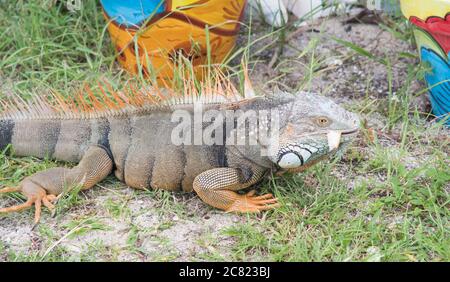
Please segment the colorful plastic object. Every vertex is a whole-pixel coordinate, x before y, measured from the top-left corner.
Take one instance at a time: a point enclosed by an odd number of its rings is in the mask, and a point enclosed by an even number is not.
[[[197,75],[202,72],[201,66],[208,63],[208,51],[210,63],[221,63],[228,56],[235,44],[236,37],[247,0],[105,0],[101,0],[105,18],[110,21],[108,28],[113,42],[116,47],[118,55],[118,60],[124,68],[133,73],[141,72],[145,76],[154,75],[159,82],[172,80],[174,69],[180,61],[180,53],[191,62]]]
[[[403,13],[415,27],[414,32],[422,60],[430,65],[431,69],[425,76],[429,88],[431,102],[434,114],[441,118],[449,116],[450,110],[450,0],[401,0],[401,8]],[[446,124],[450,127],[450,118],[447,118]]]

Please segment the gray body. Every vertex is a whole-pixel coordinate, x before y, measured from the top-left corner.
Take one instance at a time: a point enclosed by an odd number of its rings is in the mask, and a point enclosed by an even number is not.
[[[58,167],[39,172],[24,179],[19,186],[0,189],[0,193],[21,192],[27,197],[27,202],[16,206],[0,209],[0,214],[21,210],[35,205],[35,223],[39,222],[42,204],[53,211],[56,207],[51,203],[71,187],[80,185],[82,189],[90,189],[111,173],[132,188],[143,189],[148,188],[175,191],[195,191],[204,202],[214,207],[230,212],[258,212],[272,209],[280,205],[272,194],[256,195],[254,190],[244,194],[237,192],[253,186],[263,179],[268,172],[300,172],[330,155],[343,149],[357,132],[359,121],[358,117],[332,102],[329,98],[304,92],[297,95],[279,92],[272,96],[252,97],[234,102],[202,104],[204,113],[213,109],[215,115],[227,116],[227,112],[233,111],[233,118],[216,123],[215,119],[200,119],[193,117],[197,104],[187,103],[126,105],[122,108],[86,111],[69,111],[75,104],[62,104],[69,112],[54,111],[48,102],[37,98],[34,106],[24,106],[19,99],[13,105],[3,104],[14,110],[0,114],[0,150],[11,144],[15,155],[54,159],[78,164],[72,168]],[[272,111],[278,113],[277,142],[272,139],[267,143],[258,137],[256,144],[248,144],[256,130],[252,130],[251,125],[273,126],[270,120],[259,119],[255,121],[244,118],[244,134],[233,135],[242,125],[239,116],[245,116],[251,110],[256,113]],[[177,110],[182,110],[191,121],[186,128],[192,131],[191,141],[178,144],[172,138],[173,131],[180,123],[172,120]],[[198,136],[197,128],[210,129],[212,124],[223,129],[223,134],[211,144],[195,143],[194,136]],[[268,146],[272,149],[268,155],[262,153]],[[91,98],[93,103],[98,102],[95,98]],[[124,103],[119,99],[115,100],[119,103]]]
[[[179,190],[190,192],[195,177],[203,172],[214,168],[225,167],[230,167],[242,169],[246,177],[251,177],[252,167],[257,166],[264,170],[270,170],[273,166],[272,162],[266,157],[261,156],[258,146],[227,146],[225,139],[221,145],[174,145],[171,140],[171,133],[177,123],[171,121],[172,111],[178,109],[188,110],[193,115],[193,105],[178,105],[170,109],[139,113],[125,114],[118,116],[83,119],[34,119],[0,120],[0,145],[5,146],[11,142],[15,155],[20,156],[33,156],[41,158],[47,158],[74,163],[78,163],[92,145],[100,145],[109,152],[114,163],[114,173],[117,178],[131,187],[139,189],[156,188],[174,191]],[[240,106],[239,110],[269,110],[275,107],[281,110],[291,99],[283,102],[279,99],[261,98]],[[216,109],[224,114],[225,109],[221,109],[219,104],[204,106],[204,110]],[[203,123],[202,127],[206,128],[211,123]]]

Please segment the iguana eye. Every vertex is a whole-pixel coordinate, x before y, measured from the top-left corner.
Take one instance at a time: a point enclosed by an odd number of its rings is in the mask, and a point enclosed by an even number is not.
[[[330,120],[326,117],[318,117],[316,120],[317,125],[318,125],[322,127],[326,126],[330,124]]]

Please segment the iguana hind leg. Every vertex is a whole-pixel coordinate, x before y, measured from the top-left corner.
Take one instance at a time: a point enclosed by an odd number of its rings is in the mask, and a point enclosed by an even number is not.
[[[274,198],[272,194],[267,194],[260,196],[256,196],[254,190],[242,195],[235,192],[249,187],[259,181],[262,177],[262,173],[256,172],[246,181],[241,170],[233,168],[216,168],[203,172],[194,179],[193,187],[200,198],[206,203],[214,207],[230,212],[260,212],[260,211],[272,209],[279,206],[276,198]]]
[[[95,146],[91,146],[86,152],[79,164],[75,167],[70,169],[66,168],[58,167],[39,172],[24,179],[18,187],[8,187],[0,190],[0,193],[16,192],[20,192],[27,197],[27,202],[16,206],[0,209],[0,213],[6,213],[18,211],[29,208],[34,204],[35,206],[35,223],[39,222],[41,214],[41,208],[42,204],[52,211],[56,208],[52,203],[56,198],[56,196],[62,193],[66,187],[69,188],[80,184],[82,189],[89,189],[102,180],[112,171],[113,163],[105,149]]]

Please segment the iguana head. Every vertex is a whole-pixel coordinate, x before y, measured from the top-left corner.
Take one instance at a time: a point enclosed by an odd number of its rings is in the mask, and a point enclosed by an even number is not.
[[[295,97],[293,101],[290,105],[291,109],[286,122],[280,130],[278,150],[270,157],[281,171],[299,172],[321,160],[342,150],[349,141],[351,141],[358,131],[359,119],[356,114],[350,112],[335,103],[329,98],[310,93],[300,92]]]

